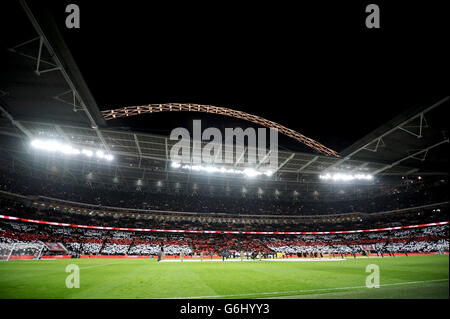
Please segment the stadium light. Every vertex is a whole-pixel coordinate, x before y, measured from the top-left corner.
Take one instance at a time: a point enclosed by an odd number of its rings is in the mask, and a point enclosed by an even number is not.
[[[93,153],[91,150],[83,149],[82,152],[82,154],[86,155],[88,157],[92,157]]]
[[[180,168],[195,171],[201,171],[209,173],[226,173],[230,174],[243,175],[247,177],[254,177],[262,175],[271,176],[273,175],[273,171],[269,170],[263,171],[256,170],[252,168],[247,168],[243,170],[224,168],[226,167],[206,166],[199,165],[181,164],[176,162],[172,162],[170,167],[176,168]]]
[[[181,165],[179,163],[173,162],[172,161],[171,166],[175,168],[179,168]]]
[[[324,175],[319,175],[319,178],[323,180],[343,181],[362,180],[372,180],[373,176],[369,174],[354,174],[338,173],[330,174],[328,173]]]
[[[80,149],[74,147],[69,144],[65,144],[55,140],[49,140],[35,139],[31,141],[31,146],[36,149],[51,152],[59,152],[66,155],[79,155],[81,154],[87,157],[92,157],[94,154],[94,150],[97,157],[109,161],[113,160],[113,155],[109,154],[105,154],[102,150]]]

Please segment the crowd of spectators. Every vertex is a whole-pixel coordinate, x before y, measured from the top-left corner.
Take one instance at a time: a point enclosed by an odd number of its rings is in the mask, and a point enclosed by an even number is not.
[[[361,212],[366,213],[394,210],[432,203],[448,201],[448,187],[447,180],[437,180],[417,182],[401,189],[397,187],[387,188],[383,196],[345,200],[324,200],[320,194],[313,198],[264,198],[226,196],[222,194],[211,195],[200,193],[194,193],[146,192],[134,190],[128,191],[100,188],[93,189],[88,185],[69,184],[61,182],[53,182],[43,179],[0,171],[0,189],[9,192],[26,195],[44,196],[94,205],[153,210],[204,213],[210,213],[262,215],[285,215],[304,216]]]
[[[321,251],[330,254],[345,254],[360,253],[364,250],[380,253],[383,252],[404,253],[431,252],[445,252],[449,250],[448,232],[449,228],[448,225],[430,227],[368,233],[364,233],[316,235],[306,235],[298,236],[294,239],[289,237],[283,238],[269,238],[266,246],[275,251],[290,254],[294,254],[300,251],[309,253],[317,251]]]
[[[187,255],[191,255],[192,251],[185,240],[179,236],[165,236],[165,237],[132,232],[123,232],[85,229],[81,228],[62,227],[5,221],[0,221],[0,248],[11,247],[11,244],[20,243],[21,248],[25,243],[29,243],[32,247],[36,247],[37,243],[59,242],[63,244],[67,251],[71,253],[90,255],[154,255],[163,248],[164,253],[168,255],[177,255],[182,251]]]
[[[335,201],[322,200],[318,198],[300,200],[243,198],[182,193],[178,194],[135,191],[131,192],[90,188],[86,186],[69,185],[0,171],[0,214],[31,219],[82,225],[134,228],[181,230],[205,230],[255,232],[308,232],[379,228],[428,223],[448,220],[448,204],[437,203],[448,202],[447,180],[433,180],[429,182],[417,183],[407,189],[386,191],[384,195],[371,198]],[[1,220],[0,225],[0,251],[5,252],[12,243],[22,243],[23,252],[34,252],[39,242],[49,242],[62,243],[68,251],[76,254],[99,255],[154,255],[161,251],[168,255],[216,254],[226,250],[238,255],[243,250],[247,255],[256,252],[264,254],[278,253],[308,255],[324,252],[331,254],[349,254],[363,251],[364,247],[377,252],[415,252],[448,251],[448,226],[429,227],[388,232],[292,236],[288,235],[273,236],[263,235],[171,233],[128,231],[115,231],[55,226]],[[438,204],[425,208],[418,207],[429,204]]]
[[[95,230],[82,228],[68,227],[1,220],[0,225],[0,248],[4,250],[9,245],[17,243],[33,245],[38,242],[58,242],[63,244],[70,253],[90,255],[137,255],[150,256],[162,251],[167,255],[179,255],[182,251],[185,256],[202,254],[206,256],[220,253],[225,250],[235,254],[240,252],[266,254],[282,253],[292,255],[305,253],[309,255],[320,253],[333,254],[352,254],[367,251],[374,253],[401,253],[448,252],[449,248],[449,226],[445,225],[366,233],[354,233],[315,235],[255,235],[233,234],[217,234],[167,233],[131,231]]]
[[[58,222],[83,225],[131,228],[165,229],[200,230],[241,231],[284,231],[288,232],[307,231],[330,231],[394,227],[402,225],[422,224],[448,220],[448,204],[423,208],[414,208],[407,211],[378,214],[356,214],[325,216],[275,217],[241,216],[211,216],[207,214],[196,214],[192,215],[182,214],[146,212],[139,213],[123,211],[110,211],[106,209],[86,209],[76,205],[62,204],[51,202],[30,200],[0,193],[0,205],[3,209],[2,214],[10,216],[54,222]]]

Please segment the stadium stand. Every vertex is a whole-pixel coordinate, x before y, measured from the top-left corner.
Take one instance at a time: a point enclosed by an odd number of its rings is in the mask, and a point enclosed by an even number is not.
[[[88,229],[78,228],[73,229],[47,225],[8,221],[2,220],[0,224],[0,240],[2,244],[21,243],[32,243],[37,241],[54,242],[62,242],[70,252],[87,255],[142,255],[149,256],[156,255],[161,248],[168,255],[179,255],[182,250],[185,255],[198,255],[202,251],[205,255],[218,254],[225,249],[231,252],[261,253],[266,254],[282,253],[292,255],[297,255],[302,252],[321,252],[329,254],[343,254],[361,253],[364,248],[374,253],[381,252],[409,253],[448,252],[449,246],[448,238],[450,229],[448,225],[367,233],[312,235],[250,235],[216,234],[180,234],[154,233],[107,231],[93,231]],[[113,239],[118,237],[122,239]]]
[[[448,209],[447,179],[430,179],[408,184],[403,188],[385,188],[385,195],[342,201],[277,201],[241,199],[211,196],[140,193],[135,191],[132,196],[125,192],[91,192],[88,187],[77,187],[54,183],[44,179],[24,178],[19,175],[1,171],[0,204],[3,209],[2,216],[11,216],[19,218],[86,226],[143,229],[204,231],[211,230],[219,233],[177,233],[79,228],[6,220],[0,220],[0,240],[3,245],[14,243],[61,242],[71,255],[154,256],[162,249],[167,256],[177,256],[182,252],[187,256],[198,255],[202,252],[205,256],[220,255],[225,249],[237,257],[242,250],[247,257],[257,252],[270,257],[278,253],[289,255],[315,257],[322,255],[360,254],[365,251],[378,254],[385,253],[423,253],[448,251],[448,225],[359,233],[282,235],[270,234],[244,234],[239,232],[316,232],[394,227],[447,221]],[[223,230],[235,233],[223,234]]]
[[[134,189],[129,192],[97,189],[93,192],[89,186],[83,187],[49,182],[42,178],[26,177],[16,174],[1,172],[1,179],[0,189],[9,192],[26,195],[43,196],[100,206],[109,206],[133,209],[139,209],[207,213],[266,215],[305,215],[336,214],[360,212],[369,213],[393,210],[440,202],[448,201],[448,180],[439,178],[425,181],[406,182],[400,187],[396,185],[383,187],[383,194],[369,198],[326,201],[319,197],[313,200],[297,199],[264,199],[209,196],[192,193],[188,194],[181,194],[138,192]]]

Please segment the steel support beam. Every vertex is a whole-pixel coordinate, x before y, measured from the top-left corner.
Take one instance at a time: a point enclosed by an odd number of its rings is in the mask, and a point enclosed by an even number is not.
[[[320,156],[315,156],[314,158],[309,161],[297,170],[297,173],[300,173],[302,171],[311,164],[315,162],[319,157]]]
[[[366,149],[375,142],[380,141],[384,137],[388,135],[409,123],[415,119],[422,116],[435,108],[448,101],[449,97],[447,96],[424,110],[418,113],[396,126],[382,134],[376,138],[371,140],[371,141],[347,155],[325,169],[322,171],[327,171],[341,164],[345,161],[351,159],[354,155],[358,153],[362,150]]]
[[[272,150],[269,150],[269,152],[267,152],[263,158],[258,164],[256,168],[258,169],[264,162],[267,158],[271,154]]]
[[[418,168],[414,168],[414,169],[409,170],[411,171],[406,172],[405,176],[406,175],[407,176],[412,174],[420,170]]]
[[[78,92],[75,86],[64,67],[57,55],[55,53],[44,33],[33,14],[27,4],[25,0],[19,0],[21,5],[33,26],[35,30],[38,34],[42,43],[46,48],[53,59],[57,67],[66,81],[71,90],[73,91],[77,98],[80,103],[82,109],[86,115],[92,127],[95,131],[105,150],[110,154],[110,150],[101,132],[98,128],[98,126]]]
[[[55,96],[54,95],[54,99],[58,101],[69,105],[73,107],[73,111],[75,112],[79,111],[83,111],[83,108],[79,107],[76,102],[77,97],[75,92],[71,90],[69,90]],[[68,95],[70,93],[71,95],[71,100],[73,101],[69,101],[62,98],[62,96]]]
[[[62,136],[67,143],[71,143],[71,141],[67,135],[62,129],[59,125],[54,125],[55,128],[59,135],[60,134]]]
[[[31,139],[33,138],[33,134],[19,122],[14,119],[11,114],[10,114],[1,106],[0,105],[0,110],[5,116],[12,124],[14,126],[17,128],[29,138]]]
[[[289,157],[282,162],[281,165],[278,166],[274,173],[278,172],[281,168],[287,164],[295,155],[295,153],[292,153]]]
[[[352,172],[356,172],[361,169],[365,167],[370,163],[366,162],[362,164],[352,170]]]
[[[373,172],[372,174],[375,175],[393,167],[408,159],[413,158],[414,158],[418,155],[421,154],[441,145],[449,142],[449,139],[447,139],[426,148],[414,153],[399,160],[391,164],[384,166],[384,167]]]
[[[247,150],[247,147],[244,148],[244,149],[239,156],[239,157],[236,161],[234,167],[235,168],[237,167],[241,160],[244,156]]]
[[[134,140],[138,151],[139,157],[139,167],[140,169],[141,165],[142,154],[138,139],[136,134],[133,133]]]
[[[37,37],[19,44],[13,47],[8,49],[9,51],[29,59],[36,61],[36,67],[34,71],[37,75],[48,72],[53,71],[59,70],[59,67],[55,64],[46,60],[42,59],[42,52],[43,40],[41,36],[37,36]],[[39,41],[37,57],[26,54],[17,50],[19,48],[35,41]],[[49,65],[53,67],[46,69],[42,70],[40,69],[41,63],[44,63]]]
[[[423,111],[420,115],[420,120],[419,125],[412,126],[403,126],[398,128],[408,133],[418,138],[422,138],[422,134],[423,128],[427,128],[428,126],[428,124],[425,117]],[[419,128],[419,133],[417,134],[409,129],[410,128]]]

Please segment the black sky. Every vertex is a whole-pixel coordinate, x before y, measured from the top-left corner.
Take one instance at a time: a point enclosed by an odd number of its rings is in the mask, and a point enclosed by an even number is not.
[[[448,39],[444,30],[444,11],[436,5],[399,1],[393,2],[377,1],[381,10],[381,30],[369,30],[365,28],[365,7],[369,2],[323,2],[288,4],[270,2],[266,4],[256,3],[244,7],[241,3],[222,2],[215,6],[208,2],[156,4],[142,1],[113,2],[107,1],[43,1],[53,13],[64,37],[100,109],[154,103],[183,102],[224,106],[260,115],[285,125],[340,151],[406,109],[419,105],[430,105],[448,94],[447,81],[442,81],[447,69],[445,43]],[[174,126],[188,126],[191,120],[202,116],[181,114],[163,114],[107,123],[116,126],[133,126],[167,135]],[[68,29],[64,28],[65,6],[69,3],[79,4],[81,11],[81,29]],[[224,126],[249,124],[220,117],[214,117],[215,124]]]

